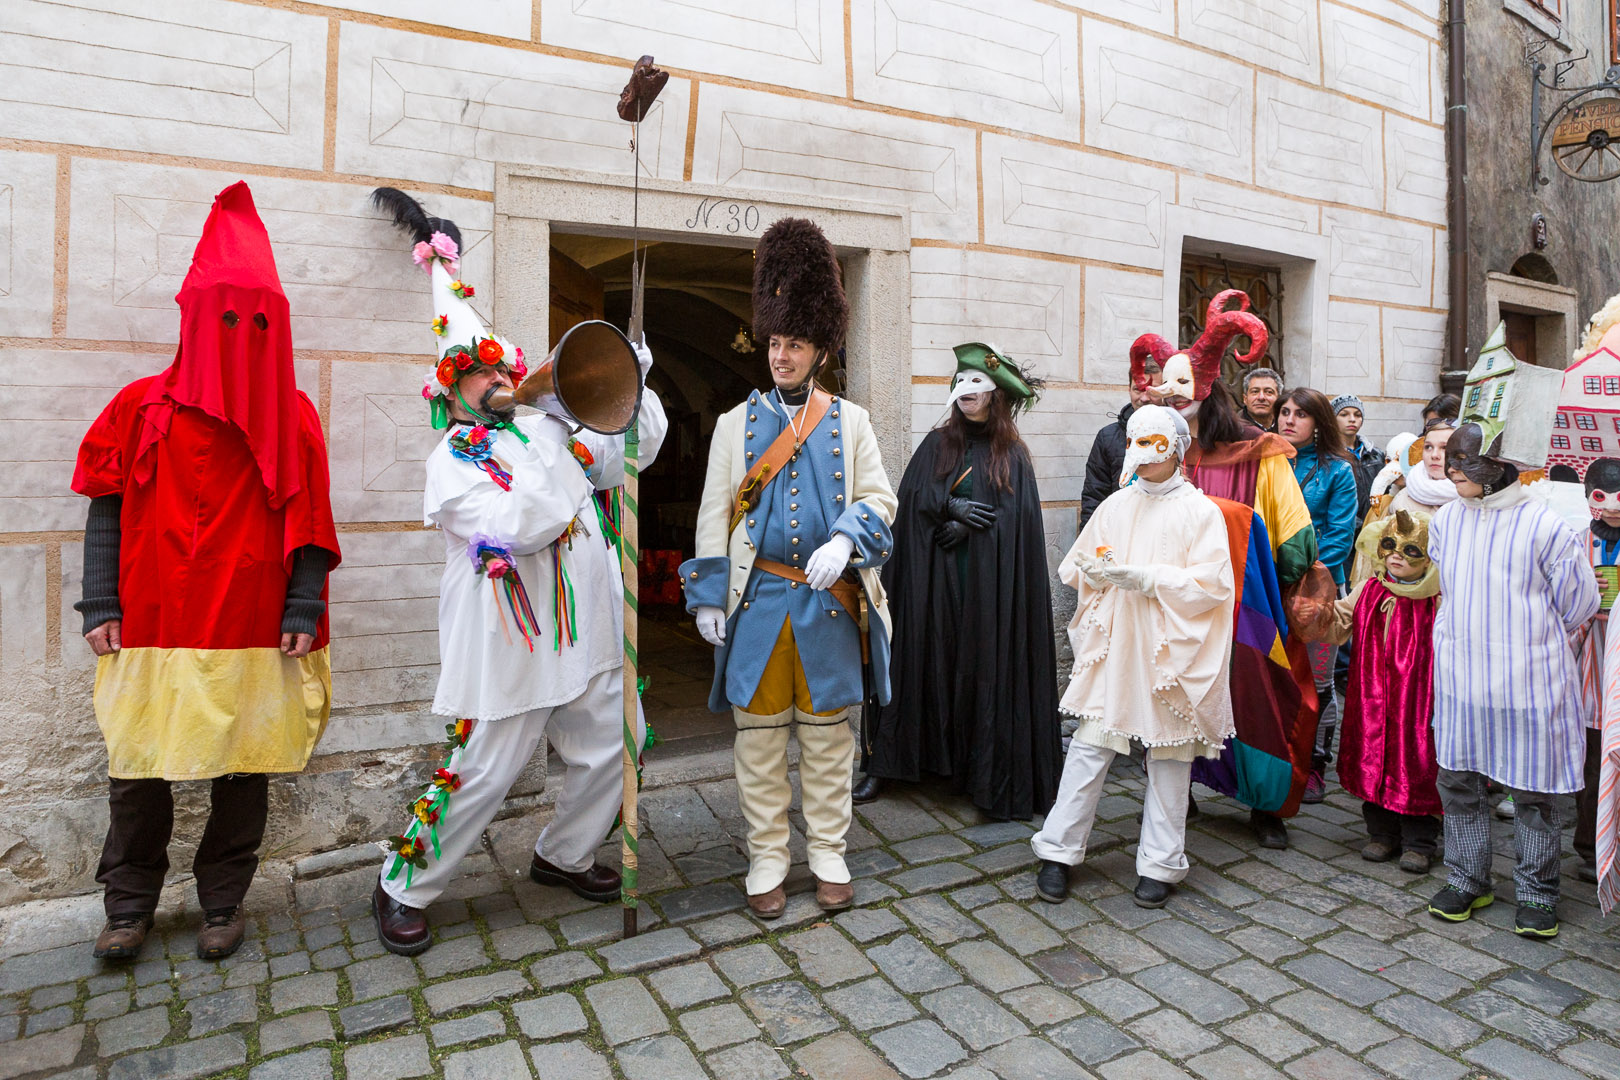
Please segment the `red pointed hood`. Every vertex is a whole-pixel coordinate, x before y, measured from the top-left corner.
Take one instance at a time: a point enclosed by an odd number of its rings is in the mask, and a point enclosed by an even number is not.
[[[191,406],[237,428],[243,435],[258,466],[272,509],[281,507],[300,487],[298,443],[300,429],[288,302],[279,279],[269,239],[246,183],[236,182],[217,195],[177,298],[181,311],[181,336],[175,359],[164,377],[155,381],[141,409],[145,424],[137,451],[136,482],[149,477],[151,465],[144,451],[167,433],[175,406]]]

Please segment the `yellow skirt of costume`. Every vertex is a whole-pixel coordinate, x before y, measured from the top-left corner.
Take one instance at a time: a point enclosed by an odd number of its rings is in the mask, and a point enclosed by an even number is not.
[[[94,697],[97,718],[107,744],[110,776],[117,779],[203,780],[231,773],[280,773],[301,771],[326,727],[331,708],[331,677],[328,647],[295,661],[274,648],[208,649],[129,647],[98,660]]]

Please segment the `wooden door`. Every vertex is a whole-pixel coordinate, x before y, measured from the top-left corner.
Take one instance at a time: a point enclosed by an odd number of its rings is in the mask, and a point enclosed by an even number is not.
[[[554,347],[566,331],[582,321],[599,320],[604,317],[604,285],[602,279],[553,247],[550,251],[550,316],[549,321],[550,347]]]
[[[1519,361],[1533,364],[1538,363],[1536,344],[1536,334],[1535,317],[1527,313],[1507,311],[1502,313],[1505,324],[1508,348]]]

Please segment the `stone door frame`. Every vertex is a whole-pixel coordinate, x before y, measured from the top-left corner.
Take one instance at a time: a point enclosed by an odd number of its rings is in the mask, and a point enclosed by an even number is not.
[[[848,397],[869,409],[888,473],[897,481],[911,450],[910,224],[908,211],[896,208],[644,178],[640,182],[639,235],[648,240],[750,248],[769,224],[784,216],[809,216],[820,226],[843,260],[850,312],[845,361]],[[584,171],[504,164],[497,166],[494,193],[494,321],[511,340],[542,343],[535,355],[549,351],[550,242],[552,230],[629,237],[632,219],[632,177]]]

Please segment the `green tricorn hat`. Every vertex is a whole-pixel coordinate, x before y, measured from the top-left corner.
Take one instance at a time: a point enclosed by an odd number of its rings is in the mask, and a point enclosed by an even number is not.
[[[957,361],[957,371],[952,383],[952,391],[947,403],[947,408],[962,396],[998,388],[1007,393],[1014,412],[1026,410],[1035,404],[1044,385],[1041,380],[1025,373],[1006,355],[990,345],[978,341],[957,345],[953,350]]]

